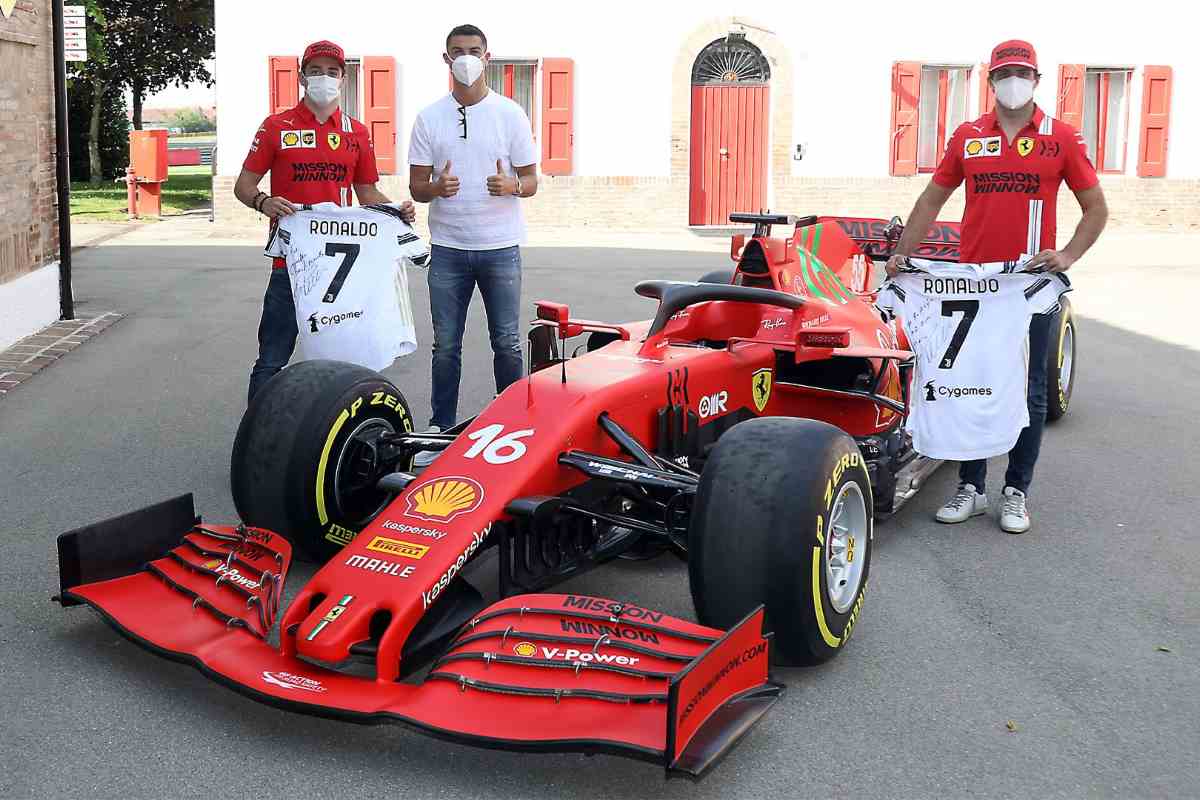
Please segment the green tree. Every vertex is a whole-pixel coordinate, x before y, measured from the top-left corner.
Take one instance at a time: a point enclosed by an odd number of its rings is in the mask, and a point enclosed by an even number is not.
[[[96,152],[100,165],[99,174],[108,179],[122,176],[129,161],[128,135],[129,123],[126,98],[121,89],[107,91],[101,102]],[[91,145],[91,120],[94,108],[91,84],[76,80],[68,81],[68,125],[71,180],[87,182],[93,173],[90,167]]]
[[[215,131],[215,123],[206,116],[200,108],[184,108],[177,112],[167,120],[167,126],[171,128],[178,128],[185,133],[191,133]]]
[[[140,130],[142,103],[146,94],[161,90],[171,83],[186,83],[198,80],[211,84],[212,78],[203,61],[212,56],[215,44],[213,0],[86,0],[89,61],[74,64],[69,74],[76,81],[90,85],[94,108],[89,125],[89,149],[90,181],[94,186],[100,182],[103,169],[99,153],[100,130],[104,99],[110,91],[129,88],[133,95],[133,127]]]

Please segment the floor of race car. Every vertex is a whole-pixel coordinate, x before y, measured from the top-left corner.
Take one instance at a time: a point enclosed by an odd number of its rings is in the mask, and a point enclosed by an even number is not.
[[[609,756],[515,754],[450,745],[397,727],[363,727],[287,713],[255,703],[129,643],[86,609],[62,610],[47,599],[57,588],[52,537],[63,530],[191,490],[208,521],[232,518],[227,453],[242,407],[266,271],[256,248],[123,247],[115,243],[76,254],[75,289],[81,308],[119,309],[127,318],[0,400],[0,646],[0,698],[9,732],[0,757],[0,797],[208,797],[216,793],[276,797],[406,796],[474,799],[593,797],[1147,797],[1200,795],[1193,744],[1200,739],[1200,562],[1194,516],[1200,461],[1190,456],[1200,378],[1197,351],[1119,330],[1088,316],[1086,298],[1077,297],[1081,362],[1074,405],[1065,422],[1049,427],[1030,503],[1036,529],[1025,537],[1009,537],[983,516],[954,528],[929,521],[955,480],[947,467],[900,514],[878,528],[868,599],[848,651],[822,669],[778,671],[789,690],[757,728],[702,783],[664,782],[658,767]],[[525,252],[525,310],[539,297],[567,302],[583,317],[618,320],[650,315],[652,304],[631,294],[634,281],[652,277],[688,279],[724,265],[722,257],[670,252],[530,248]],[[666,556],[653,561],[612,564],[555,589],[623,598],[679,616],[691,616],[685,564]],[[424,278],[410,280],[421,348],[389,371],[422,417],[427,409],[429,323]],[[492,393],[485,327],[476,299],[466,344],[462,411],[474,412]],[[491,553],[467,575],[494,590]],[[1004,469],[1000,458],[990,465],[993,498]],[[298,565],[289,587],[298,587],[305,565]]]

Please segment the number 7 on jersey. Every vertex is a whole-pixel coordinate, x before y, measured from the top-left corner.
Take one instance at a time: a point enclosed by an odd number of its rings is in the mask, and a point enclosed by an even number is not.
[[[955,313],[962,313],[963,315],[956,328],[949,344],[939,363],[939,369],[952,369],[956,359],[979,309],[980,301],[976,300],[942,301],[941,316],[950,317]]]
[[[350,271],[360,252],[361,248],[360,244],[331,243],[325,245],[325,255],[331,257],[341,254],[343,259],[323,298],[323,303],[334,303],[339,294]]]

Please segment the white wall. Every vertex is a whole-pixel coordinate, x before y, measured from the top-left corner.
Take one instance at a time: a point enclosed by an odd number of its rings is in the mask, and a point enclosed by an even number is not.
[[[4,350],[21,339],[33,334],[58,320],[60,311],[59,298],[59,263],[57,261],[0,285],[0,350]]]
[[[668,175],[672,70],[682,42],[702,23],[739,12],[728,0],[690,0],[686,5],[612,0],[599,5],[526,0],[518,13],[502,13],[494,2],[413,6],[384,0],[355,0],[334,13],[324,0],[263,1],[216,0],[219,128],[219,175],[235,175],[268,105],[267,55],[298,54],[313,39],[330,38],[345,47],[348,55],[394,55],[398,66],[398,166],[406,164],[408,135],[417,111],[446,92],[448,75],[440,57],[446,32],[467,20],[484,29],[494,58],[567,56],[575,60],[575,175]],[[789,48],[795,73],[794,142],[807,145],[804,160],[792,162],[793,174],[812,176],[882,176],[887,174],[891,64],[897,60],[977,64],[986,60],[993,45],[1003,38],[1025,37],[1038,49],[1044,79],[1036,99],[1053,114],[1056,104],[1058,62],[1130,66],[1164,63],[1174,68],[1168,178],[1200,178],[1200,151],[1183,145],[1200,135],[1200,103],[1196,102],[1200,61],[1187,26],[1160,0],[1135,4],[1090,3],[1084,15],[1063,3],[1013,7],[934,0],[910,5],[859,0],[853,4],[758,2],[744,19],[774,32]],[[1129,124],[1128,174],[1135,174],[1142,77],[1140,68],[1134,75]],[[970,105],[973,114],[978,95],[973,82]]]

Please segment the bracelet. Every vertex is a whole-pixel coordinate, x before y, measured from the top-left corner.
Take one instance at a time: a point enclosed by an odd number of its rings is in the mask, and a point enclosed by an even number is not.
[[[259,191],[252,203],[253,207],[257,212],[261,213],[261,203],[270,198],[265,192]]]
[[[516,196],[521,197],[523,196],[523,189],[519,175],[516,175],[517,189]]]

